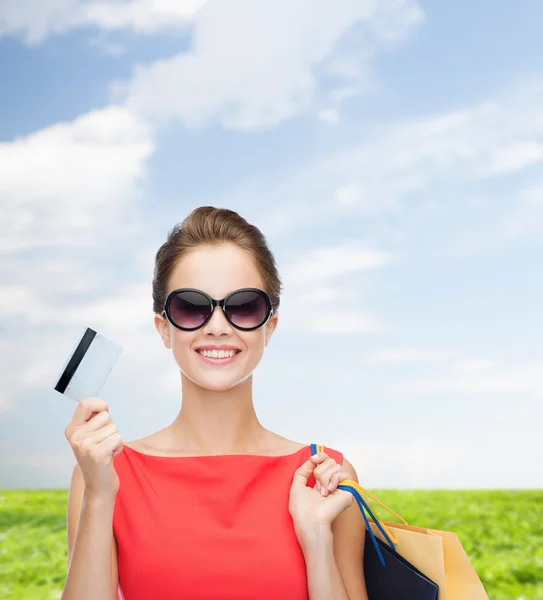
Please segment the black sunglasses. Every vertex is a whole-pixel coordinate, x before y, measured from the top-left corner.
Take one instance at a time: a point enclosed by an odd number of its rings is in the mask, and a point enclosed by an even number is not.
[[[172,291],[167,297],[162,314],[166,315],[171,324],[184,331],[192,331],[203,327],[210,319],[216,306],[220,306],[228,322],[234,327],[240,330],[249,331],[258,329],[268,321],[273,311],[270,298],[264,291],[256,288],[244,288],[233,291],[222,300],[213,299],[203,291],[192,288],[182,288]]]

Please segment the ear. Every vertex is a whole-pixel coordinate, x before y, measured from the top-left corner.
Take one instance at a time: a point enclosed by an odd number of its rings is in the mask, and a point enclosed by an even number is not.
[[[170,328],[170,324],[165,316],[157,314],[155,314],[154,321],[156,328],[163,340],[164,346],[171,349]]]
[[[277,327],[278,323],[278,314],[274,313],[266,325],[266,337],[265,346],[267,346],[272,335]]]

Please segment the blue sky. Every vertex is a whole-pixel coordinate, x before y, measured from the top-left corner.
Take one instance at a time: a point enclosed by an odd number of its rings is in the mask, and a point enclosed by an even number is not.
[[[425,488],[529,488],[542,487],[543,367],[541,306],[543,302],[543,42],[539,31],[543,9],[536,0],[518,6],[491,2],[442,4],[405,0],[189,1],[27,0],[0,6],[0,104],[1,292],[0,487],[68,487],[74,457],[63,433],[76,404],[51,389],[82,328],[90,326],[123,346],[123,353],[101,393],[126,441],[145,436],[171,423],[181,403],[178,369],[153,326],[151,287],[154,254],[173,225],[202,204],[232,208],[263,230],[277,259],[284,285],[279,326],[254,377],[255,405],[263,425],[297,441],[322,443],[340,450],[354,463],[364,487]]]

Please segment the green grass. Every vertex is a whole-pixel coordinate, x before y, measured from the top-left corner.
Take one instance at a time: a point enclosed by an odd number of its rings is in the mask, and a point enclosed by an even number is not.
[[[483,582],[491,600],[543,600],[543,491],[392,491],[372,490],[383,502],[398,512],[411,524],[456,532]],[[65,518],[67,490],[42,491],[0,490],[0,598],[12,600],[59,600],[66,574],[67,559]],[[396,520],[377,506],[379,516],[388,520]]]

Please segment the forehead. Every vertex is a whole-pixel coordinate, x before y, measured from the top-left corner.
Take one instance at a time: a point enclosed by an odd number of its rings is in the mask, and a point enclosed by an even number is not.
[[[252,258],[242,250],[233,244],[227,244],[219,246],[201,246],[191,251],[178,261],[172,273],[169,283],[169,291],[184,287],[199,288],[215,298],[222,298],[235,289],[247,287],[255,287],[263,290],[263,283]]]

